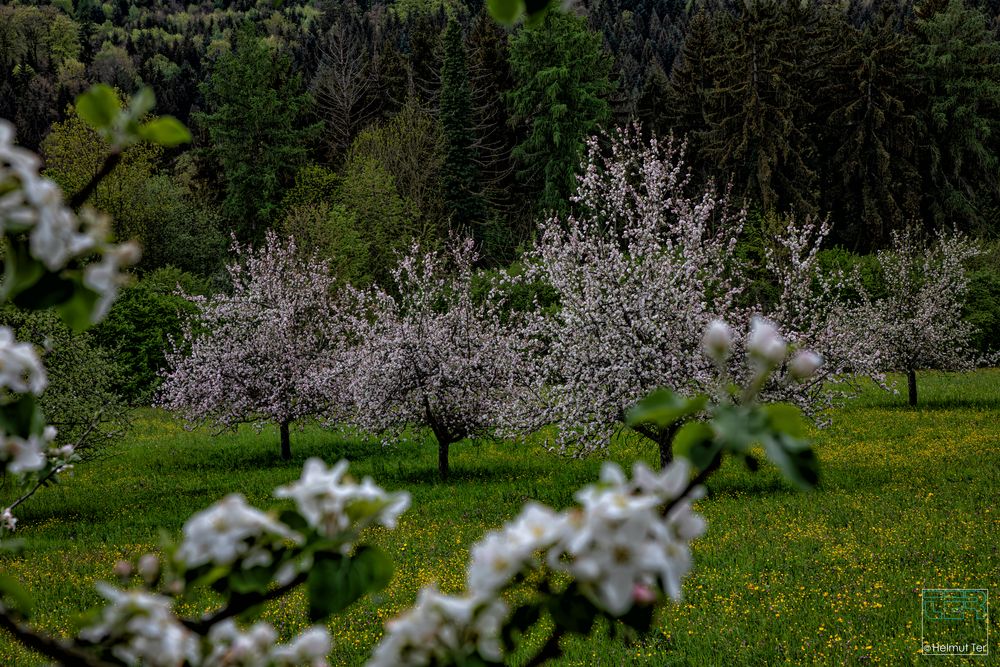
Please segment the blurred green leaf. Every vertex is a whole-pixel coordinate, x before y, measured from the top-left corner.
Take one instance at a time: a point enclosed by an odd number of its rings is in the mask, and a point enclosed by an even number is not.
[[[523,0],[488,0],[488,6],[491,16],[498,22],[509,25],[514,23],[523,12],[525,8]]]
[[[81,284],[77,283],[73,296],[55,308],[64,322],[76,332],[85,331],[93,322],[94,310],[100,295]]]
[[[4,573],[0,573],[0,598],[6,606],[25,618],[30,616],[32,605],[32,599],[25,589],[21,586],[20,582],[13,577]]]
[[[44,428],[45,422],[44,416],[35,396],[28,394],[20,396],[16,401],[0,406],[0,425],[5,433],[15,435],[24,438],[40,434]]]
[[[346,557],[336,554],[317,555],[316,559],[307,579],[306,586],[309,603],[309,613],[311,620],[317,621],[343,610],[368,593],[383,589],[391,580],[393,569],[392,562],[382,550],[375,547],[367,546],[359,548],[353,557]]]
[[[631,408],[626,415],[626,424],[632,426],[645,423],[653,424],[662,429],[667,427],[685,418],[696,414],[704,409],[708,399],[706,395],[697,395],[691,398],[685,397],[665,388],[661,388],[654,391]]]
[[[138,127],[138,136],[142,139],[168,148],[190,142],[192,137],[188,129],[176,118],[169,116],[163,116],[154,119]]]
[[[700,469],[705,469],[710,465],[721,447],[715,441],[714,432],[709,424],[702,422],[690,422],[683,425],[676,435],[673,441],[673,450],[675,454],[686,458],[695,466]]]
[[[238,594],[259,593],[264,593],[272,581],[273,575],[272,567],[267,566],[260,566],[245,570],[234,570],[229,577],[229,589]]]
[[[155,96],[151,88],[147,86],[140,89],[130,98],[129,105],[129,113],[132,118],[138,119],[153,109],[155,105]]]
[[[121,103],[116,92],[111,87],[104,84],[97,84],[79,96],[76,102],[76,109],[79,117],[97,130],[109,130],[121,110]]]
[[[800,409],[793,405],[785,403],[764,404],[763,409],[769,419],[771,426],[779,432],[798,438],[803,437],[806,433],[806,424]]]

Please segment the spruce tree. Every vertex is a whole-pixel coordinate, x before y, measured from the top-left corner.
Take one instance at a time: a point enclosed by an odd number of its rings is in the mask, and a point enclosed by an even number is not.
[[[513,122],[524,127],[525,137],[515,148],[514,155],[521,165],[520,177],[540,190],[539,205],[545,209],[565,210],[575,183],[574,175],[582,159],[585,139],[596,131],[611,116],[607,98],[614,90],[609,78],[611,71],[611,58],[603,49],[601,37],[588,29],[583,18],[551,11],[540,26],[523,29],[514,39],[511,50],[511,67],[516,83],[508,98]]]
[[[471,99],[465,50],[461,28],[457,21],[450,20],[444,34],[444,59],[441,73],[440,120],[445,146],[445,157],[442,172],[442,185],[444,199],[453,228],[466,229],[481,218],[482,210],[481,202],[477,192],[477,172],[473,144],[471,112]]]
[[[915,26],[917,44],[914,50],[914,66],[920,77],[921,91],[925,106],[919,116],[928,140],[923,154],[922,167],[932,187],[927,189],[925,200],[926,215],[941,224],[987,223],[986,208],[1000,201],[1000,180],[997,176],[1000,165],[996,149],[1000,146],[1000,43],[989,28],[982,12],[965,6],[961,0],[951,0],[937,12],[925,7]]]
[[[247,23],[237,32],[232,51],[221,56],[216,63],[210,77],[200,88],[209,109],[207,113],[198,114],[196,119],[208,132],[211,143],[208,154],[219,163],[225,195],[222,209],[242,240],[259,240],[279,211],[283,189],[292,181],[297,167],[305,162],[311,141],[318,135],[320,125],[306,122],[311,100],[302,90],[300,75],[292,75],[290,59],[272,48],[258,36],[252,24]]]

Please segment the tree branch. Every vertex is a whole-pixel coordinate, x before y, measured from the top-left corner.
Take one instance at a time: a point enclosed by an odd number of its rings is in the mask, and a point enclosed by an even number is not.
[[[98,172],[94,174],[90,181],[69,200],[69,207],[73,209],[79,209],[90,197],[94,192],[101,181],[109,175],[119,163],[121,159],[121,150],[115,149],[106,157]]]
[[[55,639],[31,629],[17,622],[11,617],[6,609],[0,606],[0,627],[10,633],[22,644],[28,648],[54,660],[59,664],[70,667],[113,667],[120,663],[114,662],[106,662],[68,642]]]
[[[180,619],[181,624],[199,635],[205,635],[215,625],[230,618],[237,616],[250,609],[266,602],[279,598],[283,596],[306,581],[308,573],[300,573],[291,581],[276,588],[263,593],[257,593],[235,596],[223,607],[214,613],[203,616],[199,619]]]

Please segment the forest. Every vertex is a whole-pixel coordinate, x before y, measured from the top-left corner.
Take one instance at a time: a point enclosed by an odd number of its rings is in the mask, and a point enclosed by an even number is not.
[[[217,0],[213,2],[54,0],[0,5],[0,663],[170,667],[471,666],[566,664],[900,664],[920,655],[982,655],[989,647],[988,584],[997,581],[995,498],[1000,458],[1000,0],[684,0]]]

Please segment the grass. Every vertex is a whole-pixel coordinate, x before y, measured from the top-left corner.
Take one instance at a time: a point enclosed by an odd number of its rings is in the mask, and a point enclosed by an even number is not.
[[[697,504],[709,521],[708,534],[695,544],[695,570],[686,582],[684,602],[664,608],[650,637],[628,645],[598,637],[568,641],[564,665],[635,665],[912,664],[925,662],[920,653],[922,588],[1000,588],[1000,508],[994,504],[1000,484],[1000,369],[962,375],[925,373],[920,376],[921,406],[910,410],[903,398],[871,390],[835,414],[832,427],[814,435],[822,469],[821,489],[810,493],[793,492],[769,466],[754,475],[731,461],[709,482],[710,495]],[[108,459],[81,466],[73,478],[34,497],[21,513],[21,536],[29,546],[20,556],[0,556],[0,569],[21,579],[36,598],[35,624],[57,633],[69,632],[79,612],[99,601],[92,583],[110,577],[114,561],[153,549],[160,528],[177,535],[186,517],[230,492],[241,492],[259,506],[269,506],[271,489],[297,478],[305,457],[348,458],[355,475],[370,475],[388,489],[409,488],[414,503],[395,532],[373,531],[370,538],[388,550],[398,566],[392,585],[381,594],[361,602],[330,623],[335,640],[331,664],[361,664],[380,635],[383,622],[414,601],[418,587],[435,581],[445,593],[461,590],[469,545],[513,515],[531,498],[562,508],[572,502],[572,491],[596,479],[600,460],[561,460],[535,446],[463,443],[452,448],[453,480],[446,485],[436,482],[434,447],[415,442],[390,448],[344,438],[313,427],[292,434],[293,462],[278,461],[276,430],[247,430],[214,438],[204,431],[187,432],[163,413],[144,409],[126,443]],[[307,626],[304,597],[297,595],[267,609],[263,616],[288,636]],[[0,665],[33,665],[42,662],[0,636]],[[638,457],[655,461],[655,448],[622,444],[611,457],[626,464]],[[989,659],[951,659],[947,664],[983,664]]]

